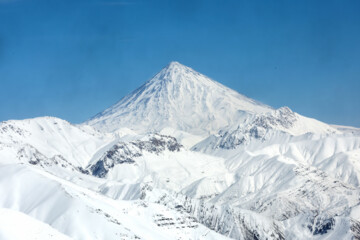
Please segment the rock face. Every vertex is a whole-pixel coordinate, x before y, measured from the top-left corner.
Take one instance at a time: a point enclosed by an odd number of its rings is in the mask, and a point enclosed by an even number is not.
[[[268,139],[275,134],[287,134],[291,136],[296,136],[308,133],[330,134],[340,132],[331,126],[330,126],[312,119],[306,118],[292,111],[287,107],[283,107],[278,109],[261,114],[255,114],[246,118],[242,123],[221,129],[218,133],[211,136],[204,140],[204,141],[193,147],[194,150],[208,149],[210,148],[215,149],[219,148],[224,149],[234,149],[239,146],[248,144],[252,141],[257,140],[262,142]]]
[[[145,151],[152,153],[158,154],[166,150],[173,152],[179,152],[183,146],[177,142],[176,138],[169,136],[154,134],[148,140],[138,141],[134,143],[137,146],[142,150]]]
[[[261,114],[253,116],[245,120],[245,122],[234,130],[221,130],[218,135],[219,143],[214,148],[235,149],[239,145],[244,144],[252,139],[255,139],[264,141],[267,134],[271,131],[275,130],[286,131],[291,129],[294,125],[298,118],[295,113],[288,108],[286,106],[275,111],[270,112],[265,114]]]
[[[155,154],[158,154],[165,151],[177,152],[180,151],[183,146],[177,142],[177,141],[174,137],[157,134],[152,134],[148,136],[146,140],[139,140],[127,143],[124,142],[120,142],[114,145],[107,151],[103,155],[96,163],[87,167],[92,175],[103,178],[108,172],[111,169],[116,165],[121,164],[131,164],[135,163],[136,158],[143,156],[144,151]]]
[[[135,158],[138,157],[142,156],[141,150],[137,147],[131,143],[129,144],[123,143],[121,142],[115,145],[102,156],[95,164],[90,166],[89,168],[92,175],[99,177],[105,177],[108,171],[112,168],[117,164],[130,164],[135,163]]]

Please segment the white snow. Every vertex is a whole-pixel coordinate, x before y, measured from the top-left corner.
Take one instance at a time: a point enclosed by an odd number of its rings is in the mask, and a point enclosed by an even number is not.
[[[275,110],[242,95],[177,62],[172,62],[149,81],[116,104],[84,124],[74,125],[58,118],[46,117],[4,122],[0,123],[0,239],[35,239],[230,239],[251,239],[255,236],[260,239],[350,239],[360,236],[360,200],[360,137],[358,129],[351,127],[330,125],[298,114],[285,107]],[[91,175],[95,170],[102,171],[102,175]]]
[[[230,125],[237,122],[250,114],[271,111],[270,107],[255,101],[240,94],[177,62],[172,62],[158,73],[158,74],[132,93],[125,97],[117,103],[104,111],[85,123],[104,131],[114,131],[120,128],[125,127],[142,132],[159,132],[165,128],[171,128],[187,132],[191,134],[201,135],[213,132],[222,127]]]
[[[13,210],[4,208],[0,208],[0,239],[5,240],[25,240],[23,239],[32,240],[47,240],[51,239],[56,240],[70,240],[71,238],[61,233],[50,226],[27,215],[23,213]]]

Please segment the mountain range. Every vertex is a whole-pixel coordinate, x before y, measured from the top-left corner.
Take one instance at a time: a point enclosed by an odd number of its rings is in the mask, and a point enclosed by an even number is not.
[[[11,120],[0,123],[0,239],[52,239],[331,239],[360,239],[360,129],[351,127],[330,125],[301,115],[286,107],[275,109],[245,96],[177,62],[171,62],[151,79],[115,104],[81,124],[72,124],[59,118],[45,117],[21,120]],[[20,228],[26,235],[19,234]]]

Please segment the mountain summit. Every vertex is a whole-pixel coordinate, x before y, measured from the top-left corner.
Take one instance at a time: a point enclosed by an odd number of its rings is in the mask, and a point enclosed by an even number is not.
[[[272,108],[249,98],[197,72],[191,68],[174,61],[170,63],[151,79],[146,82],[140,87],[109,108],[95,116],[86,123],[91,125],[102,131],[114,131],[123,127],[127,127],[139,132],[160,131],[165,128],[171,128],[195,134],[202,134],[215,132],[220,128],[228,126],[239,121],[252,114],[268,112],[272,110]]]

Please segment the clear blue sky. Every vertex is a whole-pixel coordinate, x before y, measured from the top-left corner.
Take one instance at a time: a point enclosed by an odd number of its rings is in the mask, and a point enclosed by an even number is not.
[[[298,113],[330,123],[360,126],[360,1],[304,0],[299,1],[277,0],[226,1],[196,0],[186,1],[104,0],[0,0],[0,121],[11,119],[21,119],[47,115],[59,117],[75,123],[82,122],[116,102],[150,78],[170,61],[176,60],[250,97],[277,108],[286,105]]]

